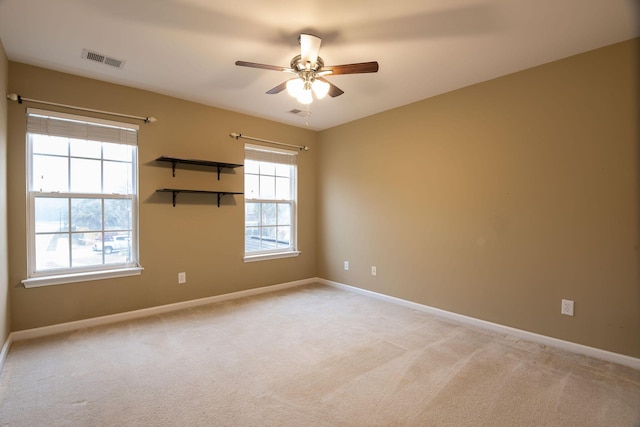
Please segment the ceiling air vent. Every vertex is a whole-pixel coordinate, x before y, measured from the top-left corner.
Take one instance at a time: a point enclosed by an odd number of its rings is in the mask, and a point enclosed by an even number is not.
[[[302,117],[307,117],[312,113],[305,111],[304,111],[297,109],[293,108],[295,109],[290,110],[289,113]]]
[[[88,49],[83,49],[82,58],[88,60],[101,63],[117,68],[122,69],[126,61],[113,58],[107,56],[96,52],[87,50]]]

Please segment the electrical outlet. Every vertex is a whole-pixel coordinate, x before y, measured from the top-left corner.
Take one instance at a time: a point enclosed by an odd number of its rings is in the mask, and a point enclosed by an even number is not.
[[[182,284],[186,283],[186,272],[182,272],[178,273],[178,284]]]
[[[349,270],[349,261],[344,261],[344,269],[345,271]]]
[[[376,276],[377,274],[377,270],[376,266],[372,266],[371,269],[371,274],[372,276]]]
[[[571,316],[575,315],[574,314],[574,301],[570,300],[567,300],[563,299],[562,301],[561,310],[561,314]]]

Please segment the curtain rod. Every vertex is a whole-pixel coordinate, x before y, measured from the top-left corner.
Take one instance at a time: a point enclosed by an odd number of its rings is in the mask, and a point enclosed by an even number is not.
[[[274,141],[248,136],[241,134],[233,132],[229,136],[237,140],[241,138],[244,139],[252,140],[266,143],[295,148],[299,150],[309,151],[310,148],[307,146],[301,146],[295,145]]]
[[[146,123],[154,123],[158,120],[153,117],[144,117],[124,114],[104,111],[95,109],[86,108],[51,102],[27,98],[22,97],[14,93],[7,95],[7,98],[13,101],[16,101],[21,104],[25,101],[30,102],[61,107],[77,110],[85,111],[103,114],[107,115],[116,116],[135,119],[143,121]]]

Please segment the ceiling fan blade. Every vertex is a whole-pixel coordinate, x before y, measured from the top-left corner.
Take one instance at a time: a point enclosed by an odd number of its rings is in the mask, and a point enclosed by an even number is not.
[[[340,96],[345,92],[333,84],[329,81],[321,77],[318,77],[317,79],[324,82],[328,83],[330,86],[329,93],[328,91],[329,96],[334,97]]]
[[[303,64],[310,63],[312,68],[315,66],[319,52],[320,47],[322,39],[316,36],[309,34],[305,34],[301,34],[299,39],[301,48],[301,60]]]
[[[288,80],[275,87],[266,92],[268,94],[276,94],[282,92],[286,87]]]
[[[287,67],[283,67],[264,64],[250,62],[242,61],[236,61],[234,65],[241,66],[255,68],[271,70],[285,72],[289,72],[296,73],[291,69]]]
[[[330,71],[332,75],[346,74],[369,73],[376,73],[379,69],[379,64],[375,61],[370,62],[340,65],[334,66],[326,66],[322,68],[321,72]]]

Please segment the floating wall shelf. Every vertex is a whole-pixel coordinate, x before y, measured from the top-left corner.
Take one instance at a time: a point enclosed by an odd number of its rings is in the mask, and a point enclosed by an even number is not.
[[[218,176],[218,180],[220,180],[220,173],[223,168],[229,168],[231,169],[244,166],[241,164],[237,164],[195,159],[188,159],[172,157],[162,156],[156,159],[157,161],[168,162],[172,164],[172,173],[175,178],[175,169],[178,164],[186,164],[204,166],[215,168],[217,169]]]
[[[220,180],[220,173],[223,168],[229,168],[231,169],[244,166],[242,164],[238,164],[210,161],[206,160],[186,159],[174,157],[162,156],[156,159],[157,161],[168,162],[172,164],[172,173],[175,178],[175,168],[180,164],[196,165],[217,168],[218,180]],[[221,198],[227,195],[234,195],[245,194],[241,192],[218,191],[170,188],[162,188],[155,191],[172,193],[172,198],[173,206],[176,207],[176,198],[179,193],[212,194],[217,195],[217,206],[220,207]]]
[[[214,191],[202,190],[183,189],[163,188],[155,191],[159,192],[168,192],[172,193],[173,206],[176,207],[176,196],[180,193],[186,193],[209,194],[217,194],[217,206],[220,207],[220,202],[222,197],[226,195],[231,195],[244,194],[240,192]]]

